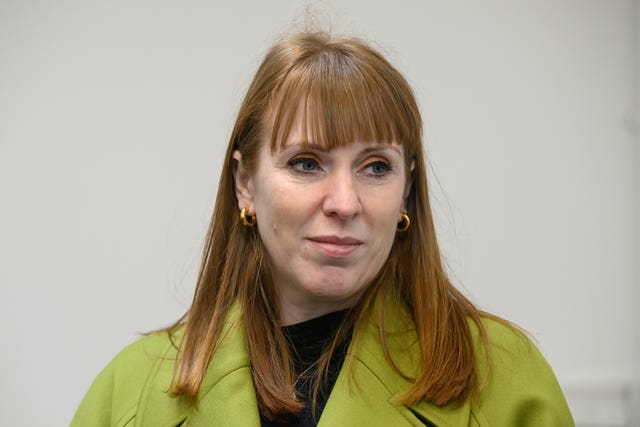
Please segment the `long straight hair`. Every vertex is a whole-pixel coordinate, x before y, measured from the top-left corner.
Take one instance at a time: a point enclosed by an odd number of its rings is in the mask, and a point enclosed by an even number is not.
[[[227,149],[214,210],[208,232],[193,302],[185,316],[168,329],[169,333],[184,327],[171,391],[173,396],[196,397],[211,359],[215,357],[225,317],[236,300],[240,303],[248,350],[260,413],[272,421],[297,412],[304,406],[294,393],[296,377],[286,341],[280,327],[279,303],[271,276],[268,258],[256,228],[244,227],[240,222],[234,184],[234,150],[240,150],[245,168],[251,175],[256,169],[259,149],[263,143],[269,143],[272,152],[278,150],[290,131],[296,112],[303,107],[303,133],[329,149],[357,141],[370,141],[402,144],[405,154],[405,172],[412,185],[406,201],[407,212],[412,221],[408,232],[397,235],[388,259],[325,351],[320,364],[320,376],[325,373],[333,349],[343,340],[356,339],[374,306],[382,308],[376,313],[382,326],[384,321],[384,305],[376,302],[388,298],[399,298],[406,306],[414,321],[420,349],[420,372],[411,378],[394,361],[381,326],[380,339],[388,361],[398,374],[413,382],[402,398],[407,405],[425,399],[439,405],[463,401],[479,392],[475,345],[468,320],[476,324],[482,344],[479,348],[488,356],[487,336],[481,319],[485,315],[451,284],[442,265],[430,204],[422,142],[422,121],[414,95],[407,81],[382,55],[357,38],[337,39],[323,33],[300,33],[282,40],[269,50],[258,70],[241,105]]]

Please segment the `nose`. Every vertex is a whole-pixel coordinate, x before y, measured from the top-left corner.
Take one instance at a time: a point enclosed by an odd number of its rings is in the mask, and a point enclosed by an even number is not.
[[[351,173],[334,173],[325,183],[325,189],[326,193],[322,206],[323,213],[328,216],[334,216],[344,220],[355,216],[362,212],[362,207],[354,179]]]

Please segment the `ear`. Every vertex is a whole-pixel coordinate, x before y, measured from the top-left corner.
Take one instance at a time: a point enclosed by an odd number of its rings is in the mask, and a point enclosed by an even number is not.
[[[414,176],[413,172],[415,169],[415,160],[412,160],[410,167],[410,170],[408,176],[409,176],[406,183],[403,195],[402,204],[402,210],[406,212],[406,201],[410,193],[412,187]]]
[[[235,150],[232,155],[234,160],[233,169],[234,176],[236,197],[238,201],[238,209],[241,210],[247,207],[247,214],[251,215],[255,215],[255,210],[253,202],[253,181],[243,164],[242,155],[238,150]]]

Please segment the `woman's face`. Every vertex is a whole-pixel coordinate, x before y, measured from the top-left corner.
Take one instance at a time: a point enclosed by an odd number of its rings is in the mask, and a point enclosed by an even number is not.
[[[255,172],[250,176],[243,167],[239,152],[234,153],[234,158],[240,162],[236,172],[236,187],[240,210],[247,206],[249,214],[256,214],[259,233],[268,255],[272,269],[273,279],[280,300],[282,324],[291,324],[354,305],[387,259],[393,243],[408,187],[405,177],[404,149],[401,145],[365,143],[357,142],[330,150],[317,146],[303,148],[300,121],[298,116],[283,147],[271,155],[268,138],[264,138]]]

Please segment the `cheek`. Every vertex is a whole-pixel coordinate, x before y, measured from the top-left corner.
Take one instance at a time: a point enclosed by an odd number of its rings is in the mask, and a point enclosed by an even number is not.
[[[400,213],[402,210],[402,197],[395,193],[387,198],[382,198],[378,201],[374,215],[377,217],[377,224],[375,232],[378,234],[380,240],[380,244],[384,250],[390,249],[396,237],[397,227],[400,220]]]
[[[370,231],[374,236],[376,243],[374,251],[387,254],[394,242],[396,235],[397,224],[399,220],[399,208],[393,203],[385,203],[379,202],[376,207],[377,209],[371,211],[370,221],[372,221]]]
[[[285,183],[272,179],[265,179],[259,186],[258,197],[256,197],[256,211],[261,229],[265,234],[274,235],[281,235],[289,230],[294,230],[293,226],[299,223],[303,213],[304,208],[307,204],[304,198],[304,194],[300,194]]]
[[[401,195],[397,192],[390,192],[392,193],[384,197],[378,197],[371,201],[370,207],[371,214],[377,221],[379,227],[389,231],[395,231],[397,224],[400,220],[400,213],[403,208]]]

